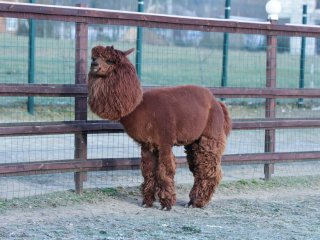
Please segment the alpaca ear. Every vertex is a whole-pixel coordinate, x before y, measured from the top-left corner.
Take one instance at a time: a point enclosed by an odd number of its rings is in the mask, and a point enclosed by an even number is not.
[[[134,50],[135,52],[135,48],[133,48],[128,50],[124,52],[123,52],[125,56],[127,56],[133,52]]]

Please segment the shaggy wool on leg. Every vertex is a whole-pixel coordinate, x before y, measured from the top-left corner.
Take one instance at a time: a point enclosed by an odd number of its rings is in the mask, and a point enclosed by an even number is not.
[[[174,155],[173,155],[171,146],[165,146],[159,148],[159,160],[156,173],[157,187],[157,193],[162,209],[170,210],[176,202],[176,195],[175,190],[174,177],[176,169],[176,164]]]
[[[193,144],[192,144],[184,146],[186,155],[187,163],[188,161],[189,170],[194,174],[195,163],[194,162],[194,157]],[[194,144],[197,144],[198,142],[197,140]]]
[[[144,181],[141,186],[141,191],[143,198],[143,203],[142,201],[143,206],[148,207],[152,207],[154,200],[155,202],[156,184],[155,173],[158,160],[158,151],[156,150],[151,150],[147,147],[142,145],[141,150],[141,164],[140,166],[142,174]]]
[[[204,207],[210,200],[216,188],[219,184],[221,180],[222,176],[221,165],[221,158],[224,148],[225,142],[225,138],[221,137],[219,141],[211,138],[201,137],[199,141],[196,142],[190,146],[186,146],[186,150],[189,167],[194,176],[194,184],[189,195],[190,199],[189,206],[198,207]]]

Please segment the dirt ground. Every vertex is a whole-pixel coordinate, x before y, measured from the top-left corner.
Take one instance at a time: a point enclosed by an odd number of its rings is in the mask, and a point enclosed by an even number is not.
[[[112,188],[96,190],[88,190],[80,197],[69,191],[4,201],[0,202],[0,239],[125,239],[243,239],[320,239],[320,175],[315,176],[285,177],[277,177],[268,182],[256,179],[222,182],[214,198],[206,208],[202,209],[188,208],[184,207],[188,200],[188,193],[191,186],[185,184],[177,186],[178,201],[171,211],[161,211],[157,202],[153,208],[144,208],[140,207],[141,197],[137,187],[131,188]]]
[[[135,186],[142,181],[140,171],[103,172],[91,173],[86,184],[86,189],[100,186],[99,190],[89,189],[81,197],[65,189],[74,189],[73,175],[70,173],[0,178],[0,239],[8,240],[17,239],[102,239],[128,240],[161,239],[185,239],[189,240],[200,239],[278,239],[320,239],[320,162],[314,163],[276,164],[275,177],[269,182],[259,180],[263,175],[263,166],[224,167],[224,179],[214,198],[206,208],[202,209],[185,208],[190,190],[190,172],[183,171],[176,179],[179,184],[177,188],[178,202],[170,212],[161,211],[157,202],[153,208],[146,209],[141,207],[141,197],[137,187],[118,188],[119,184],[126,186]],[[0,159],[6,163],[64,159],[71,159],[74,153],[73,136],[23,137],[2,138],[0,146]],[[109,139],[104,136],[92,136],[89,140],[88,154],[91,158],[108,157],[126,157],[125,152],[132,156],[140,156],[140,150],[124,137],[112,134]],[[316,129],[304,129],[303,131],[289,130],[277,130],[277,151],[318,151],[320,132]],[[264,150],[264,131],[234,131],[228,142],[227,154],[240,153],[260,152]],[[319,109],[306,112],[296,112],[290,108],[283,107],[279,114],[283,117],[299,117],[298,113],[308,117],[319,117]],[[258,108],[250,115],[240,107],[234,106],[231,110],[234,116],[241,118],[264,116],[264,110]],[[57,120],[54,114],[53,120]],[[113,188],[102,188],[107,186]]]

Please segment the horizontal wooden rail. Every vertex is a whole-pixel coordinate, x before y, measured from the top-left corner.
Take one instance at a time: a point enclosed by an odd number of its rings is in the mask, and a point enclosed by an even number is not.
[[[87,96],[87,86],[83,84],[76,84],[78,85],[73,84],[67,85],[63,84],[0,84],[0,96],[49,96],[66,97],[83,96]]]
[[[110,158],[106,159],[95,159],[83,161],[79,160],[64,160],[54,161],[38,162],[20,163],[0,164],[0,174],[13,174],[17,173],[17,174],[25,172],[44,172],[57,171],[61,172],[76,171],[84,171],[105,170],[120,169],[126,167],[130,167],[139,166],[140,160],[139,158],[117,159],[113,159]]]
[[[100,120],[102,121],[84,121],[81,120],[77,121],[51,122],[14,123],[4,123],[0,124],[0,136],[27,135],[34,135],[57,134],[70,134],[82,132],[93,133],[119,132],[123,132],[123,128],[121,124],[115,122]],[[320,128],[320,119],[282,119],[278,118],[274,119],[257,119],[237,120],[233,120],[233,130],[241,130],[264,129],[287,128]]]
[[[107,121],[89,121],[79,120],[77,121],[51,122],[47,122],[17,123],[6,123],[0,124],[0,136],[25,135],[34,135],[57,134],[70,134],[84,132],[92,133],[97,132],[123,132],[123,127],[118,123]]]
[[[0,96],[31,96],[70,97],[81,96],[86,97],[88,92],[86,84],[69,85],[51,84],[0,84]],[[320,93],[319,89],[291,89],[269,88],[210,88],[209,86],[210,91],[217,97],[238,98],[320,98]],[[153,89],[158,87],[145,86],[144,89],[145,91]]]
[[[0,5],[0,16],[4,17],[21,18],[26,18],[61,21],[79,22],[83,22],[91,24],[105,24],[131,26],[138,26],[154,28],[178,29],[215,32],[243,33],[296,36],[318,37],[320,32],[320,28],[316,26],[288,25],[283,25],[271,24],[268,22],[252,22],[206,18],[187,17],[142,13],[118,11],[97,9],[74,7],[66,7],[47,5],[15,3],[6,3],[2,2]]]
[[[273,129],[292,128],[315,128],[320,127],[320,119],[300,119],[296,118],[292,119],[270,118],[266,119],[256,119],[238,120],[234,120],[233,123],[233,130],[242,130],[263,129]]]
[[[233,88],[229,87],[231,88],[209,88],[214,95],[218,97],[237,98],[320,98],[320,93],[319,89],[291,89],[269,88]]]
[[[89,171],[115,170],[132,169],[138,169],[140,164],[140,158],[109,158],[107,159],[88,159],[87,161],[65,160],[56,161],[36,162],[16,163],[0,164],[0,176],[37,174],[55,172],[57,171],[62,172]],[[283,152],[281,153],[263,153],[247,154],[227,155],[223,156],[222,163],[223,165],[246,164],[259,164],[281,162],[304,160],[320,160],[320,152]],[[185,165],[187,162],[185,157],[177,157],[176,161],[178,165]]]

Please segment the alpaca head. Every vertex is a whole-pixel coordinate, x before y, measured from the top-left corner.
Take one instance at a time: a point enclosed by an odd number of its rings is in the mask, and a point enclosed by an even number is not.
[[[106,119],[113,120],[118,120],[133,111],[139,104],[142,100],[142,89],[134,67],[127,56],[135,50],[133,48],[126,51],[115,50],[113,46],[102,47],[104,46],[97,46],[92,49],[92,60],[88,80],[89,96],[89,103],[91,110],[99,116]]]
[[[135,50],[133,48],[128,50],[124,52],[116,49],[115,50],[113,46],[107,46],[105,47],[101,46],[97,46],[92,49],[91,58],[92,62],[91,63],[90,73],[97,76],[105,77],[113,71],[120,65],[131,65],[131,64],[127,56]]]

